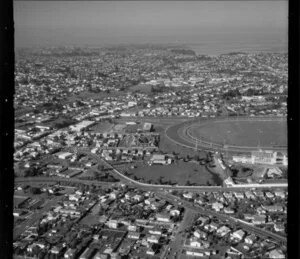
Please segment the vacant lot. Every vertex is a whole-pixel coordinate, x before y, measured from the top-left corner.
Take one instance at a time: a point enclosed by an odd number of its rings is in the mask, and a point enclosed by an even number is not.
[[[169,165],[160,165],[144,166],[140,166],[135,169],[131,169],[127,172],[132,173],[132,177],[137,176],[135,177],[141,178],[145,182],[156,184],[160,184],[161,182],[165,184],[170,184],[170,182],[174,184],[185,185],[189,183],[197,185],[205,185],[210,184],[214,184],[214,178],[212,174],[208,171],[207,171],[205,167],[193,162],[187,162],[179,161],[175,164]]]

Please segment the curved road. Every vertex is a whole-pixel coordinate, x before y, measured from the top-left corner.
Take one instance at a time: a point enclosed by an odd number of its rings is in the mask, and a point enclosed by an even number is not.
[[[174,185],[176,186],[170,185],[160,185],[143,183],[132,179],[126,176],[120,172],[103,159],[97,155],[87,151],[88,150],[78,150],[79,152],[88,156],[96,161],[100,164],[102,164],[111,169],[113,173],[114,173],[126,183],[130,185],[147,188],[155,190],[156,189],[175,190],[196,191],[200,192],[211,191],[237,191],[242,190],[244,191],[248,189],[257,188],[266,188],[287,187],[287,184],[272,184],[264,185],[260,184],[256,185],[248,185],[240,186],[238,185],[229,187],[215,186],[188,186]],[[90,180],[82,180],[74,178],[70,178],[50,177],[18,177],[14,179],[17,182],[68,182],[89,184],[100,185],[112,185],[117,183],[102,182]]]
[[[204,191],[230,191],[232,190],[237,191],[240,189],[244,190],[252,187],[245,187],[241,188],[235,187],[230,187],[206,186],[181,186],[159,185],[155,185],[142,183],[134,180],[124,175],[120,172],[114,168],[104,160],[98,156],[86,151],[82,151],[87,155],[93,158],[99,163],[104,164],[127,183],[130,185],[133,185],[137,187],[149,189],[154,191],[161,190],[159,191],[168,190],[176,190],[195,191],[199,192]],[[229,216],[212,211],[209,211],[203,208],[197,206],[170,194],[162,193],[158,192],[157,195],[163,196],[164,200],[165,199],[173,200],[171,201],[177,203],[180,201],[186,207],[195,211],[198,211],[205,214],[214,215],[219,218],[233,222],[240,225],[245,229],[253,232],[264,237],[269,236],[277,240],[281,241],[286,242],[286,238],[280,236],[268,231],[260,229],[254,226],[245,223]],[[44,182],[47,181],[51,182],[56,181],[65,181],[69,182],[89,184],[100,185],[112,185],[112,183],[106,183],[94,181],[86,180],[82,181],[82,180],[72,178],[70,179],[63,179],[56,177],[54,178],[36,177],[34,178],[16,178],[16,182],[31,182],[40,181]]]

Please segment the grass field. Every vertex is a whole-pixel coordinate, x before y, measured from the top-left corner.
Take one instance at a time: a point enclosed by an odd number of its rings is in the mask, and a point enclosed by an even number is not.
[[[90,127],[90,130],[96,133],[103,133],[108,132],[113,129],[115,125],[105,121],[104,122],[100,122],[95,124],[94,126]]]
[[[80,220],[79,224],[84,225],[89,225],[89,226],[98,224],[99,222],[99,216],[98,214],[100,210],[100,208],[99,204],[96,204],[86,216],[81,220]]]
[[[240,121],[231,121],[207,122],[202,125],[192,126],[189,130],[189,134],[197,138],[203,137],[206,140],[221,144],[225,144],[237,146],[246,146],[250,147],[261,146],[287,146],[287,126],[286,121],[277,120],[271,121],[257,121],[253,120],[247,121]]]
[[[115,96],[124,95],[122,94],[124,93],[115,91],[110,93],[103,92],[95,93],[87,91],[85,91],[78,94],[72,94],[62,103],[71,103],[77,100],[81,100],[83,101],[89,99],[95,99],[93,100],[101,99],[105,98],[109,96]]]
[[[149,85],[141,84],[137,84],[139,85],[135,85],[129,88],[129,91],[133,92],[138,90],[142,92],[150,93],[151,91],[151,86]]]
[[[145,183],[151,180],[151,182],[155,184],[159,184],[160,177],[162,177],[164,182],[169,181],[176,183],[180,185],[186,185],[188,180],[190,183],[194,183],[198,185],[207,185],[207,181],[213,184],[215,183],[214,176],[208,171],[207,171],[205,167],[195,163],[189,162],[178,161],[177,164],[167,165],[140,166],[135,169],[131,169],[127,172],[131,173],[139,178],[143,178]]]
[[[161,132],[160,137],[159,149],[164,152],[170,153],[174,152],[179,153],[181,156],[186,157],[188,154],[190,157],[194,157],[196,155],[197,155],[201,158],[206,158],[206,152],[203,151],[195,152],[195,150],[178,145],[172,142],[166,137],[164,133],[162,133]]]

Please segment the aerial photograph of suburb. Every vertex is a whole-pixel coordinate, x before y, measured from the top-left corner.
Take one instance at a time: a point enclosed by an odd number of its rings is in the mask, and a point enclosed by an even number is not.
[[[14,1],[15,52],[14,139],[13,253],[14,259],[195,259],[248,259],[287,258],[288,144],[287,139],[288,55],[288,1]]]

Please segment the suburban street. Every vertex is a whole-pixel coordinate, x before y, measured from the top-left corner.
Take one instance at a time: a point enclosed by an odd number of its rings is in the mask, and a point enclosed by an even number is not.
[[[194,218],[196,214],[194,210],[191,209],[186,207],[185,210],[184,216],[176,232],[174,241],[171,243],[170,248],[170,252],[165,258],[169,259],[176,258],[180,258],[180,254],[182,245],[184,241],[184,238],[182,233],[179,232],[183,231],[192,224]],[[176,252],[176,257],[175,255]]]
[[[193,213],[191,212],[198,212],[208,216],[215,216],[222,220],[225,220],[238,225],[242,227],[244,230],[252,232],[259,236],[266,238],[271,237],[276,240],[286,243],[286,238],[273,233],[269,231],[263,230],[250,224],[243,222],[232,217],[202,208],[184,200],[165,192],[168,190],[179,190],[201,192],[225,191],[238,190],[244,191],[252,188],[248,187],[237,188],[235,187],[207,186],[171,186],[147,184],[136,181],[124,175],[98,156],[89,152],[81,150],[81,152],[92,158],[100,164],[112,169],[111,171],[124,183],[141,189],[155,192],[158,196],[175,204],[182,203],[186,210],[185,218],[180,226],[180,229],[184,229],[186,224]],[[89,185],[104,186],[112,186],[117,183],[112,183],[100,182],[89,180],[81,180],[73,178],[69,179],[64,179],[57,177],[50,178],[46,177],[30,177],[28,178],[16,178],[16,183],[37,182],[43,183],[48,182],[66,182],[79,184],[81,183]],[[25,228],[33,224],[36,220],[42,216],[42,212],[34,214],[32,218],[24,222],[16,229],[15,234],[17,235],[23,232]],[[182,240],[177,233],[174,244],[179,244]],[[52,202],[47,202],[47,208],[49,209],[53,205]],[[175,252],[176,245],[172,245],[172,251]],[[271,184],[269,188],[273,188]],[[223,169],[219,166],[221,171]]]
[[[180,198],[170,194],[164,194],[160,193],[159,196],[170,201],[171,202],[181,202],[184,207],[195,211],[207,216],[215,216],[220,219],[226,221],[236,224],[242,227],[244,230],[252,232],[259,236],[264,237],[266,238],[271,237],[276,240],[287,243],[287,239],[284,237],[271,232],[266,230],[261,229],[255,226],[248,223],[245,223],[239,220],[227,215],[215,212],[215,211],[205,209],[199,206],[195,206],[195,205],[191,203],[181,199]]]

